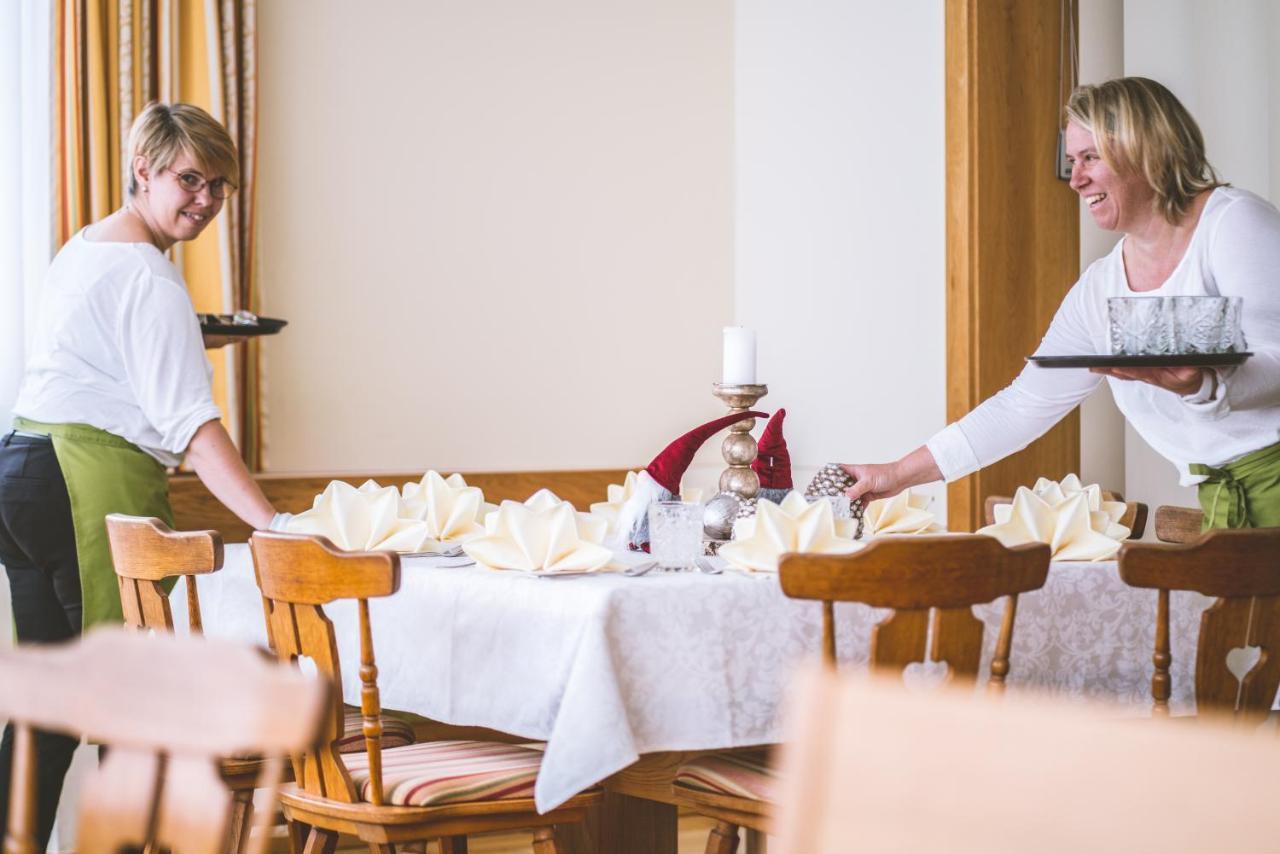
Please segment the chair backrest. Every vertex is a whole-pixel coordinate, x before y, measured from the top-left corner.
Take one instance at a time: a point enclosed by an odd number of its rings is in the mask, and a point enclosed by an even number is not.
[[[278,665],[257,650],[240,644],[160,633],[153,637],[113,627],[94,630],[78,643],[47,647],[24,646],[0,654],[0,718],[10,717],[15,725],[14,766],[5,852],[34,852],[36,764],[34,728],[82,735],[111,747],[103,762],[88,780],[82,797],[77,846],[81,851],[164,850],[194,854],[222,854],[232,836],[232,794],[219,775],[218,758],[253,753],[266,757],[258,784],[270,793],[258,816],[269,821],[286,754],[312,742],[330,689],[326,682]],[[267,827],[260,822],[256,850],[267,840]]]
[[[371,779],[369,802],[383,804],[381,764],[381,710],[367,599],[395,594],[400,584],[400,561],[394,552],[343,552],[323,537],[256,532],[249,539],[272,647],[281,660],[294,661],[300,656],[309,658],[336,688],[317,745],[294,757],[295,780],[308,792],[342,802],[359,802],[346,766],[339,758],[337,743],[343,734],[342,679],[335,629],[321,606],[340,599],[357,599],[360,639],[362,698],[362,722]]]
[[[189,626],[192,633],[202,632],[196,576],[220,570],[223,564],[223,541],[217,531],[175,532],[157,518],[111,514],[105,517],[112,558],[118,582],[125,625],[137,629],[174,629],[168,594],[162,583],[178,575],[186,578]]]
[[[1148,506],[1140,502],[1124,502],[1123,495],[1104,490],[1102,494],[1103,500],[1121,502],[1125,503],[1125,510],[1118,523],[1130,530],[1129,540],[1140,540],[1144,534],[1149,512]],[[984,506],[984,518],[987,525],[995,524],[995,507],[1000,504],[1011,504],[1013,500],[1010,496],[987,496]]]
[[[926,660],[948,664],[948,677],[974,681],[980,668],[984,625],[973,613],[970,606],[1008,597],[991,667],[991,686],[1002,689],[1008,670],[1017,595],[1044,586],[1050,562],[1050,546],[1038,542],[1008,549],[993,538],[979,535],[891,536],[872,540],[864,549],[849,555],[785,554],[780,564],[780,582],[786,596],[823,601],[823,651],[827,662],[835,664],[834,602],[859,602],[873,607],[894,609],[892,614],[873,628],[869,658],[872,667],[901,669]],[[927,646],[931,628],[932,644]]]
[[[1202,534],[1203,513],[1200,509],[1165,505],[1156,508],[1155,519],[1155,534],[1157,539],[1169,543],[1190,543],[1199,539]]]
[[[1195,693],[1198,713],[1229,713],[1242,722],[1258,722],[1268,714],[1280,683],[1280,529],[1209,530],[1193,544],[1125,544],[1119,554],[1119,576],[1130,586],[1157,590],[1157,619],[1152,688],[1155,713],[1168,715],[1168,700],[1171,692],[1169,632],[1169,591],[1194,591],[1218,599],[1202,614],[1197,648]],[[1231,669],[1244,670],[1253,648],[1257,648],[1256,662],[1238,679]]]
[[[950,852],[957,854],[1073,854],[1084,851],[1216,851],[1250,854],[1275,851],[1280,834],[1280,811],[1275,808],[1275,769],[1280,757],[1276,740],[1213,725],[1194,728],[1146,726],[1106,719],[1109,712],[1022,694],[997,704],[963,691],[946,690],[921,696],[888,681],[816,669],[807,670],[795,686],[780,754],[778,808],[773,830],[779,851],[824,854],[891,851]]]

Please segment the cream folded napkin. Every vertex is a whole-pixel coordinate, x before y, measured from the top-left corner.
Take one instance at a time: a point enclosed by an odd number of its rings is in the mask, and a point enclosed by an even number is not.
[[[856,520],[835,520],[830,502],[824,500],[810,503],[798,492],[792,490],[779,505],[766,499],[758,499],[754,518],[740,519],[735,526],[734,540],[721,546],[718,553],[736,568],[761,572],[776,572],[780,558],[784,553],[798,552],[820,554],[849,554],[864,546],[852,539]]]
[[[400,493],[395,487],[381,487],[371,480],[357,488],[342,481],[332,481],[315,500],[311,509],[296,515],[285,526],[286,532],[325,536],[341,549],[358,551],[373,550],[391,550],[401,552],[414,552],[428,550],[433,542],[425,522],[400,516]]]
[[[927,509],[932,500],[930,496],[913,492],[908,488],[894,497],[871,501],[864,512],[864,523],[863,538],[889,534],[931,534],[945,531],[944,526],[938,523],[933,513]]]
[[[462,549],[478,563],[494,569],[508,569],[550,574],[563,573],[593,572],[606,566],[612,558],[612,551],[600,545],[606,535],[607,523],[604,519],[575,511],[572,506],[544,488],[524,502],[505,501],[484,520],[485,535],[464,544]]]
[[[474,539],[484,534],[483,520],[488,514],[497,510],[496,506],[485,502],[482,489],[468,485],[458,473],[445,478],[435,471],[427,471],[420,482],[405,483],[400,494],[400,515],[404,518],[416,519],[425,522],[428,535],[440,544],[455,545]]]
[[[1095,485],[1084,488],[1073,474],[1059,483],[1042,478],[1030,489],[1019,486],[1012,504],[997,505],[994,511],[995,523],[976,532],[994,537],[1009,547],[1030,542],[1044,542],[1050,545],[1052,559],[1095,561],[1112,558],[1129,534],[1129,529],[1116,523],[1124,511],[1124,503],[1102,501],[1100,489]]]
[[[608,484],[607,489],[607,501],[592,503],[589,508],[591,514],[606,520],[608,535],[619,534],[618,525],[621,508],[635,494],[639,481],[639,472],[631,471],[627,473],[623,484]],[[701,489],[682,486],[680,500],[693,503],[701,502],[703,493]]]

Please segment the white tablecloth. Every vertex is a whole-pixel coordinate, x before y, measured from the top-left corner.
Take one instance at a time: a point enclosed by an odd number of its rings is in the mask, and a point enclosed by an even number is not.
[[[369,603],[383,705],[449,723],[484,726],[548,743],[535,794],[538,807],[545,811],[649,752],[738,747],[779,741],[779,710],[793,667],[820,647],[819,604],[786,599],[775,576],[660,574],[631,578],[616,574],[544,579],[474,567],[439,568],[429,559],[404,559],[400,593]],[[1115,562],[1053,564],[1045,589],[1020,597],[1009,687],[1044,689],[1066,697],[1113,700],[1137,715],[1149,709],[1156,592],[1130,589],[1119,580]],[[263,616],[247,545],[228,545],[224,570],[199,582],[206,634],[265,642]],[[1190,712],[1194,646],[1207,596],[1172,594],[1173,710]],[[840,660],[865,663],[871,626],[881,613],[860,605],[837,605]],[[359,704],[358,635],[354,604],[326,607],[338,631],[347,702]],[[974,608],[988,626],[984,668],[991,657],[1001,608],[991,605]],[[185,625],[185,596],[172,596],[176,624]]]

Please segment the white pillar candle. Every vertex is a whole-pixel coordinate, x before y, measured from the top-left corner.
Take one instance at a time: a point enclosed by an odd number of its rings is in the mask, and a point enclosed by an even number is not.
[[[754,330],[741,327],[725,327],[723,331],[723,372],[722,383],[728,385],[750,385],[756,383],[756,334]]]

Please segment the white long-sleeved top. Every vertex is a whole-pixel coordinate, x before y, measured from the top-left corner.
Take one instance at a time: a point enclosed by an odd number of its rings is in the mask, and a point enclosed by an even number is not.
[[[1243,366],[1218,369],[1219,385],[1211,398],[1209,377],[1197,393],[1185,397],[1143,382],[1108,378],[1118,408],[1146,441],[1179,469],[1182,485],[1194,485],[1205,478],[1188,473],[1191,462],[1218,466],[1280,441],[1280,210],[1254,194],[1229,186],[1213,190],[1182,260],[1159,289],[1142,292],[1143,296],[1221,295],[1242,297],[1242,327],[1251,357]],[[1096,388],[1102,377],[1082,369],[1045,369],[1029,363],[1011,384],[932,437],[926,444],[947,481],[955,480],[1021,449],[1044,433]],[[1124,265],[1122,239],[1110,254],[1092,263],[1066,296],[1035,353],[1041,355],[1109,354],[1108,298],[1137,295],[1129,288]]]
[[[70,239],[54,259],[47,276],[34,337],[14,414],[43,423],[84,423],[129,440],[168,467],[178,464],[197,428],[222,414],[213,400],[210,381],[212,369],[206,357],[198,320],[179,271],[159,250],[150,244],[87,241],[83,230]]]

